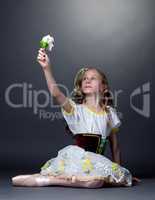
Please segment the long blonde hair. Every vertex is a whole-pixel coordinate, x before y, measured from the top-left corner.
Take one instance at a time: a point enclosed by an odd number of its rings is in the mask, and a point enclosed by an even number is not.
[[[85,99],[85,95],[82,91],[81,89],[82,81],[86,71],[91,70],[93,70],[92,69],[97,71],[101,77],[102,81],[102,85],[103,83],[105,87],[104,91],[100,93],[101,97],[100,103],[99,101],[101,107],[106,110],[106,109],[108,105],[113,106],[113,101],[112,96],[110,92],[110,88],[106,76],[100,69],[92,67],[83,67],[85,68],[81,68],[77,73],[74,80],[74,88],[71,96],[72,100],[76,102],[77,103],[81,104],[83,103]]]
[[[107,114],[108,118],[108,123],[110,127],[111,125],[111,118],[109,110],[109,106],[114,106],[113,99],[111,94],[110,89],[107,78],[104,72],[101,70],[95,67],[83,67],[77,72],[75,77],[74,80],[74,88],[72,93],[71,94],[71,99],[76,103],[81,104],[83,103],[85,99],[85,95],[82,91],[81,87],[83,78],[85,74],[86,71],[93,69],[97,71],[100,75],[102,80],[102,84],[106,85],[105,86],[105,90],[99,95],[101,95],[101,99],[99,103],[100,105]],[[66,130],[70,132],[68,125],[66,123]]]

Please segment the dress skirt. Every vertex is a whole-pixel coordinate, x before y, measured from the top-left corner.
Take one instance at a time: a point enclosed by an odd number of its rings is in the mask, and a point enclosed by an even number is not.
[[[101,142],[101,138],[93,137],[94,143],[92,140],[93,136],[86,139],[85,135],[78,136],[78,134],[75,138],[75,142],[73,145],[69,145],[59,150],[57,156],[54,158],[52,158],[45,163],[41,169],[40,174],[44,176],[66,177],[70,177],[81,178],[81,180],[99,180],[100,182],[100,186],[102,185],[101,183],[113,185],[132,186],[132,176],[129,170],[123,167],[112,161],[103,155],[103,151],[101,151],[101,147],[105,149]],[[98,152],[102,152],[102,155],[99,153]]]

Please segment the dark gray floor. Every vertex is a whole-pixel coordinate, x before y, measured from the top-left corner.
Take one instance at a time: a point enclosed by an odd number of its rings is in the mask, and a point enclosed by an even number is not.
[[[8,199],[15,200],[48,200],[54,199],[55,200],[59,199],[66,200],[64,199],[71,200],[78,200],[82,199],[87,200],[120,200],[155,200],[155,178],[149,179],[141,179],[142,181],[141,183],[135,186],[131,187],[104,188],[94,189],[78,188],[60,187],[56,186],[46,187],[29,188],[23,187],[14,187],[12,186],[10,181],[10,177],[5,175],[6,176],[1,176],[0,181],[0,200],[4,200]]]

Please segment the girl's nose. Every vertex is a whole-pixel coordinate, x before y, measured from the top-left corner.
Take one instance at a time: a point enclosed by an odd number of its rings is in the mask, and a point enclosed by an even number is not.
[[[86,84],[89,84],[91,81],[92,80],[86,80]]]

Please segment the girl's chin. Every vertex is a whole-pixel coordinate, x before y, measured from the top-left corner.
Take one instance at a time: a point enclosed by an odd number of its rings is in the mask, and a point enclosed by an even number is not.
[[[90,91],[84,91],[83,93],[86,95],[91,95],[96,94],[94,92]]]
[[[88,88],[88,89],[83,90],[84,93],[92,93],[92,89]]]
[[[95,96],[99,94],[99,93],[92,91],[90,91],[86,90],[88,91],[83,91],[84,95],[94,96],[93,95]]]
[[[92,88],[87,88],[83,90],[85,94],[86,93],[90,93],[91,92],[92,93],[93,92]]]

